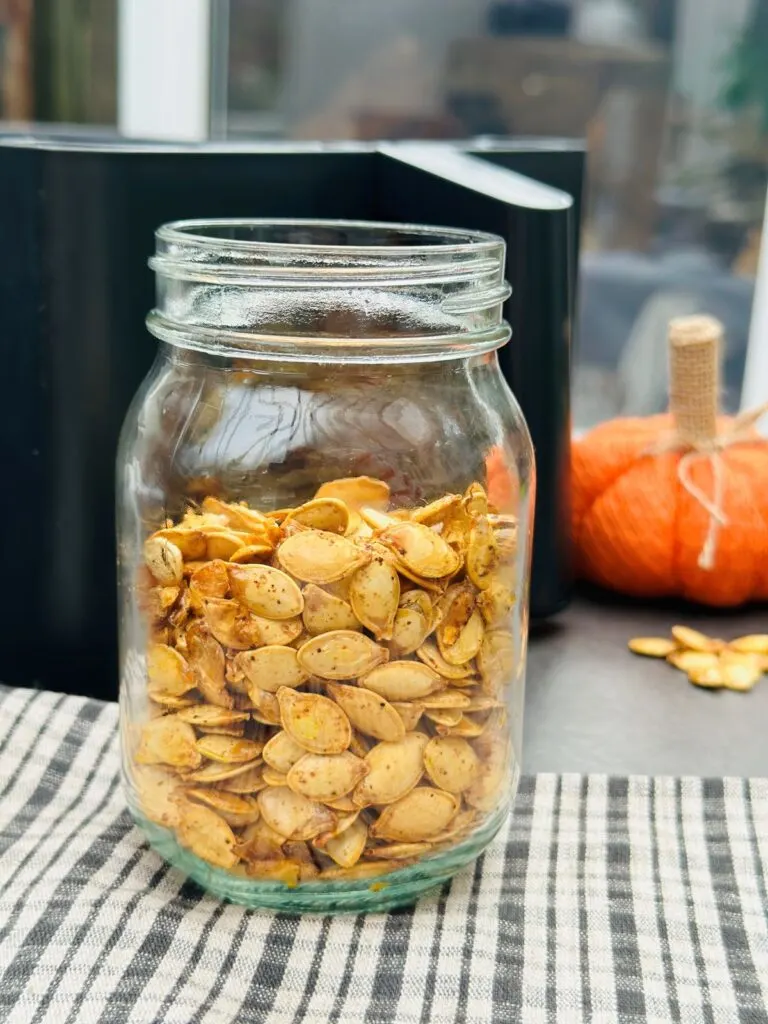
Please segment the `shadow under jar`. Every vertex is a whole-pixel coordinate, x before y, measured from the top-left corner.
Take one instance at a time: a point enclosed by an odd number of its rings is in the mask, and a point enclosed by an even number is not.
[[[377,910],[408,903],[476,858],[504,823],[519,775],[534,481],[533,452],[524,419],[499,370],[496,351],[510,336],[502,319],[504,243],[494,235],[407,225],[340,222],[187,221],[160,227],[152,265],[157,277],[157,305],[147,322],[160,344],[157,359],[125,422],[118,462],[121,647],[121,730],[124,778],[130,810],[159,854],[213,894],[251,906],[322,912]]]

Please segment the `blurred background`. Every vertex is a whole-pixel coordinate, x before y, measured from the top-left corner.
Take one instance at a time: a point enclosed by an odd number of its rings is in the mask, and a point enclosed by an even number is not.
[[[742,390],[749,339],[768,326],[768,305],[756,322],[753,313],[766,195],[768,150],[768,0],[0,0],[0,111],[3,131],[17,132],[33,121],[59,125],[59,131],[192,141],[460,138],[470,135],[587,138],[590,150],[573,378],[574,426],[578,431],[617,414],[642,414],[661,410],[666,404],[666,323],[671,315],[705,311],[722,319],[728,332],[723,406],[736,411],[750,388]]]

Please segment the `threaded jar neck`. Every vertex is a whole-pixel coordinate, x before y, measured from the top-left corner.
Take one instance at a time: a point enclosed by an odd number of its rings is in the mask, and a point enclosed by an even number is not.
[[[209,220],[172,222],[156,231],[156,255],[149,260],[157,281],[157,302],[147,321],[150,331],[163,341],[180,347],[239,357],[355,362],[459,358],[499,348],[511,335],[502,317],[502,307],[511,290],[504,280],[504,241],[495,235],[453,229],[370,222],[291,220]]]

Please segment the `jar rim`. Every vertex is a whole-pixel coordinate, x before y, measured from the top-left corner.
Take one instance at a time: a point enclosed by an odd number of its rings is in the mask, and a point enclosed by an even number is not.
[[[504,278],[505,240],[490,233],[468,229],[382,221],[281,218],[185,219],[162,225],[156,231],[156,253],[148,262],[157,275],[157,305],[146,320],[152,334],[179,347],[221,352],[368,361],[382,356],[404,358],[449,358],[470,346],[478,354],[498,347],[510,338],[501,308],[511,292]]]
[[[167,244],[190,245],[199,244],[209,250],[224,252],[234,250],[256,253],[271,250],[283,251],[287,254],[305,251],[314,255],[390,254],[396,252],[404,256],[437,254],[454,255],[476,255],[481,249],[493,250],[504,243],[501,237],[488,232],[435,225],[370,220],[310,218],[200,218],[173,221],[162,225],[155,232],[156,240]],[[373,244],[363,241],[352,243],[307,242],[275,238],[242,238],[217,232],[254,229],[266,232],[274,229],[276,233],[294,230],[298,232],[319,231],[357,233],[364,237],[365,232],[408,236],[425,240],[419,243]]]

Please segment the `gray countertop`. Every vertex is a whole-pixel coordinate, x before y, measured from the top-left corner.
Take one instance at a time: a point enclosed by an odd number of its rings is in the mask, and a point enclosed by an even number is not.
[[[768,632],[768,610],[757,608],[729,613],[670,605],[645,606],[610,595],[580,592],[566,612],[532,631],[528,661],[523,764],[524,772],[602,772],[620,775],[630,774],[724,776],[768,776],[768,675],[750,694],[702,690],[691,685],[684,675],[661,661],[633,656],[626,648],[629,637],[645,635],[666,636],[675,622],[691,626],[711,635],[730,639],[747,633]]]

